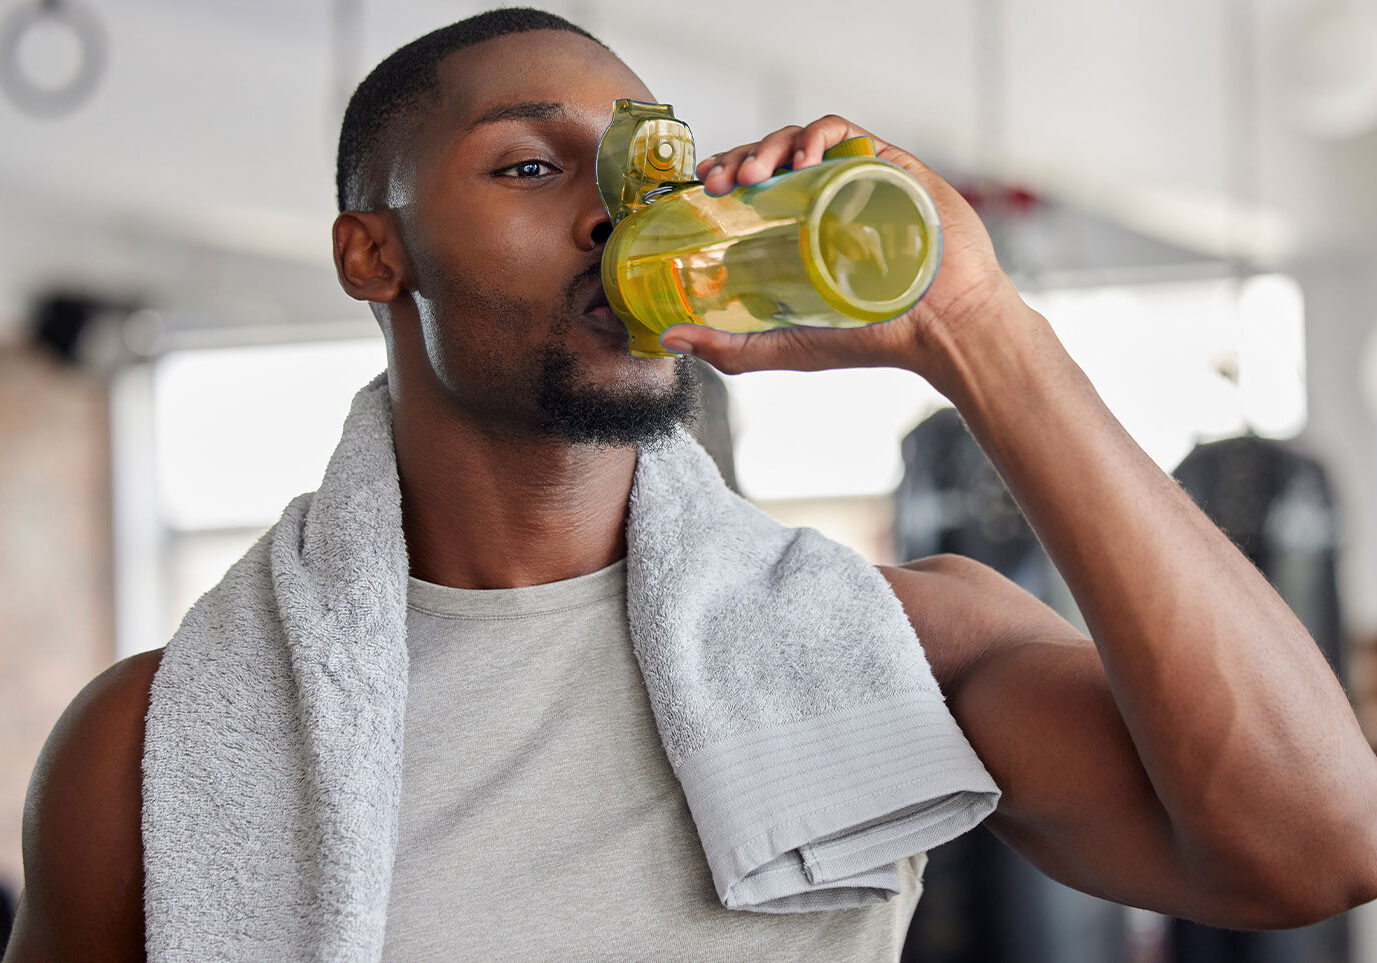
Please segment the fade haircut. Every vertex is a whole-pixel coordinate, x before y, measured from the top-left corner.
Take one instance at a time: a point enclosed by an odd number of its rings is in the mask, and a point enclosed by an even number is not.
[[[557,15],[531,8],[503,8],[486,12],[438,29],[406,44],[377,65],[356,88],[343,115],[337,156],[336,187],[338,210],[363,210],[376,186],[375,179],[390,161],[393,142],[438,87],[437,67],[440,61],[457,50],[506,35],[536,30],[564,30],[584,37],[608,49],[596,37]]]

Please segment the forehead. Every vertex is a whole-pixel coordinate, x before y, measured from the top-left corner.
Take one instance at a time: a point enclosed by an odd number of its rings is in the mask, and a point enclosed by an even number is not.
[[[438,65],[441,114],[462,131],[476,120],[508,105],[527,103],[564,104],[568,113],[604,125],[610,120],[613,101],[621,97],[653,102],[653,97],[642,81],[617,57],[597,43],[570,31],[538,30],[499,37],[455,52]]]

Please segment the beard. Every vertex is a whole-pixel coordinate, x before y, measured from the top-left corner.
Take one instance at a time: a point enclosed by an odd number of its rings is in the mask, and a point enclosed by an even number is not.
[[[691,357],[681,356],[675,360],[674,382],[667,394],[623,385],[607,387],[580,380],[578,356],[561,346],[548,345],[542,353],[536,406],[547,417],[544,426],[548,433],[573,444],[601,447],[651,447],[669,438],[678,424],[693,427],[702,415],[701,382]]]
[[[497,292],[458,272],[429,271],[440,302],[449,306],[448,319],[432,316],[422,321],[429,363],[454,400],[486,432],[496,437],[545,437],[590,447],[653,447],[671,439],[677,426],[694,427],[702,415],[701,379],[692,356],[676,357],[672,385],[656,388],[631,383],[597,384],[587,377],[581,356],[565,346],[566,334],[582,321],[580,307],[601,270],[596,264],[571,280],[556,308],[548,342],[534,354],[522,335],[532,329],[541,313],[536,303]],[[657,359],[633,359],[633,363],[660,364]]]

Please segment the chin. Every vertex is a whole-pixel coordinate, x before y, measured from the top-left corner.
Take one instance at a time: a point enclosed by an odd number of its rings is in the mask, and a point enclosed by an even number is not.
[[[571,443],[618,447],[649,444],[671,437],[678,426],[695,423],[701,413],[701,385],[690,358],[684,357],[668,368],[673,378],[660,389],[647,389],[625,385],[603,386],[592,384],[577,378],[572,358],[553,361],[545,367],[538,407],[547,415],[549,431]],[[662,360],[634,358],[638,362]]]

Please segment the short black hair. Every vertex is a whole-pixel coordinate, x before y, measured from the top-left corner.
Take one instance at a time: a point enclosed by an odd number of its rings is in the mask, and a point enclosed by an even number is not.
[[[565,30],[607,46],[585,30],[556,15],[532,8],[504,8],[488,11],[438,29],[406,44],[378,64],[356,88],[344,112],[337,154],[336,189],[338,210],[360,209],[367,201],[370,177],[384,159],[386,146],[402,123],[412,116],[423,100],[437,89],[437,64],[454,51],[498,37],[535,30]]]

